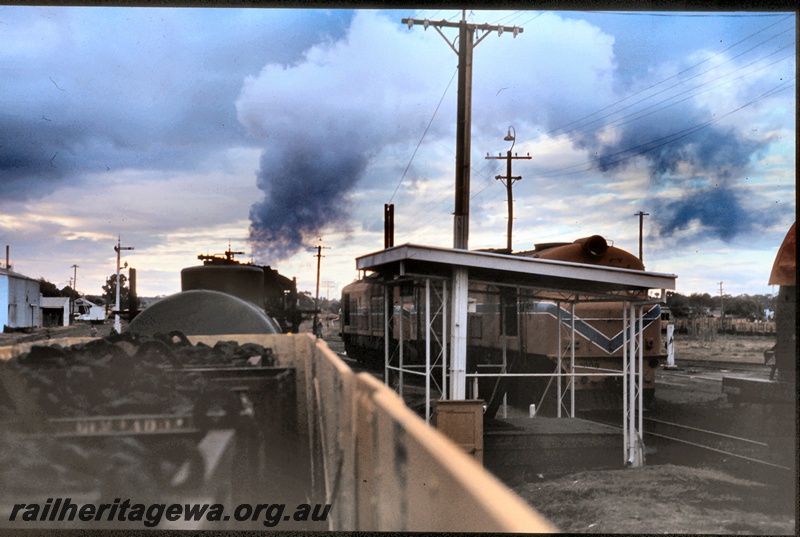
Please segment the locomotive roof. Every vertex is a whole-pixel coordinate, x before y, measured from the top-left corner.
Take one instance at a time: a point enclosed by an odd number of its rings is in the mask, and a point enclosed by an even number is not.
[[[469,280],[504,285],[532,287],[554,292],[575,293],[600,297],[617,297],[621,294],[636,293],[652,289],[675,290],[676,275],[555,260],[522,257],[505,254],[406,244],[358,257],[355,262],[358,270],[376,271],[387,277],[409,275],[441,277],[451,277],[453,267],[463,267],[469,269]]]

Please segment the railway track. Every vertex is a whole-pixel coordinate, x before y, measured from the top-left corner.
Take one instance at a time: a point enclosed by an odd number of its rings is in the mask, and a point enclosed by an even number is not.
[[[643,418],[645,444],[648,448],[647,464],[664,464],[671,463],[689,466],[703,464],[721,467],[737,475],[761,482],[773,482],[795,475],[793,460],[786,453],[791,440],[777,424],[739,427],[737,416],[729,409],[713,409],[700,405],[693,408],[682,408],[679,413],[674,412],[678,407]],[[716,397],[721,397],[718,386],[722,376],[732,372],[746,372],[758,377],[769,369],[764,364],[694,362],[683,367],[681,371],[668,371],[665,376],[679,382],[680,389],[695,391],[701,383]],[[588,410],[580,413],[582,418],[620,429],[621,417],[618,410]],[[382,379],[382,373],[359,365],[356,361],[340,352],[340,356],[354,371],[366,371]],[[746,416],[740,415],[741,419],[748,422],[759,421],[753,412]]]
[[[774,437],[755,439],[649,417],[643,419],[643,427],[647,449],[647,464],[676,464],[688,466],[705,465],[717,466],[741,477],[765,483],[772,483],[795,478],[795,469],[786,448],[790,439],[782,437]],[[583,414],[584,418],[621,430],[618,420],[612,420],[605,416],[598,416],[594,411]]]
[[[703,371],[713,371],[725,373],[746,372],[750,373],[759,372],[769,373],[770,365],[760,362],[713,361],[693,360],[681,360],[679,366],[675,369],[658,368],[658,375],[674,375],[687,374],[688,371],[696,370]]]

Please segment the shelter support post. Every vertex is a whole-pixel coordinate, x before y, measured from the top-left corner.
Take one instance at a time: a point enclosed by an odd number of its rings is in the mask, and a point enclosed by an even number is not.
[[[384,285],[384,359],[384,381],[389,386],[390,340],[390,316],[393,315],[393,305],[390,299],[389,285]]]
[[[571,341],[570,348],[571,352],[570,357],[570,375],[569,379],[570,391],[570,417],[575,418],[575,338],[575,303],[574,301],[570,303],[570,312],[571,322],[570,327]]]
[[[623,360],[624,368],[623,381],[625,464],[632,467],[640,467],[644,465],[644,445],[642,433],[643,419],[643,334],[644,306],[632,301],[623,303]]]
[[[430,424],[430,419],[431,411],[430,407],[431,395],[431,332],[430,311],[431,305],[430,294],[431,288],[430,286],[431,282],[429,278],[425,278],[425,283],[425,421]]]
[[[466,377],[467,343],[468,292],[468,270],[463,267],[454,267],[453,272],[453,285],[451,345],[450,378],[450,400],[466,400]]]
[[[562,349],[563,347],[561,338],[562,336],[562,330],[561,301],[556,301],[557,317],[557,346],[558,350],[557,357],[557,366],[556,370],[557,376],[557,417],[562,418],[561,410],[562,388]],[[544,397],[544,395],[540,404],[540,409]]]

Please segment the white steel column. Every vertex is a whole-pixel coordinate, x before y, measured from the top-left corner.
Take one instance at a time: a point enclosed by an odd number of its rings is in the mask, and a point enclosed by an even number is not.
[[[442,393],[441,400],[448,400],[447,366],[448,360],[448,332],[447,328],[449,323],[447,306],[448,304],[447,281],[443,279],[442,286],[442,338],[441,343],[442,347],[441,366],[442,380],[441,385]]]
[[[403,290],[402,285],[399,288],[399,320],[396,319],[396,322],[399,322],[399,349],[398,347],[399,365],[398,376],[399,378],[398,393],[402,400],[403,397],[404,385],[404,307]]]
[[[562,330],[561,302],[556,302],[557,308],[557,345],[558,349],[557,358],[557,417],[561,419],[562,415],[561,416],[562,385]]]
[[[622,347],[623,353],[623,360],[622,375],[623,385],[622,389],[623,395],[623,442],[624,446],[623,453],[623,462],[627,464],[629,455],[628,456],[629,436],[630,434],[628,416],[629,412],[628,385],[629,372],[628,337],[628,302],[622,302],[622,325],[623,343]]]
[[[575,417],[575,302],[571,302],[571,308],[570,312],[571,316],[571,342],[570,349],[571,347],[570,364],[570,390],[571,398],[570,417]]]
[[[384,383],[388,386],[390,386],[389,368],[390,356],[390,331],[390,315],[394,315],[394,309],[393,304],[390,300],[389,284],[384,284],[384,349],[385,353],[384,376]]]
[[[502,340],[501,359],[502,357],[501,373],[506,375],[507,371],[508,355],[507,357],[508,347],[507,320],[507,312],[508,305],[503,303],[501,298],[500,303],[501,311],[498,319],[501,324],[502,334],[501,336]],[[504,388],[503,403],[503,417],[506,418],[507,414],[506,402],[507,384]],[[522,350],[520,345],[518,345],[518,353]],[[516,318],[520,318],[518,314]],[[475,379],[477,384],[477,376]],[[489,398],[493,398],[492,394]],[[498,382],[500,379],[496,379]]]
[[[466,396],[466,368],[468,297],[468,270],[463,267],[454,267],[453,272],[453,298],[452,327],[452,341],[450,373],[450,400],[464,400]]]
[[[644,389],[643,366],[643,352],[644,346],[643,342],[644,324],[644,304],[639,304],[638,327],[638,382],[637,397],[636,399],[638,411],[637,444],[637,456],[639,463],[637,466],[643,466],[645,463],[645,449],[643,437],[643,395]]]
[[[628,464],[633,465],[636,459],[635,455],[636,435],[636,423],[635,418],[636,414],[635,395],[636,380],[635,371],[636,358],[635,349],[635,342],[636,338],[635,329],[635,306],[631,301],[628,315],[629,327],[628,325],[629,335],[628,339],[629,351],[629,370],[628,389],[629,405],[628,426],[629,424],[628,449],[629,455]]]
[[[425,282],[425,419],[428,424],[430,421],[430,395],[431,367],[430,363],[431,359],[430,340],[431,336],[430,323],[430,279],[426,277]]]
[[[636,304],[631,302],[628,318],[629,324],[629,378],[628,383],[629,403],[628,426],[629,430],[628,439],[628,457],[626,463],[631,466],[638,467],[643,466],[643,442],[641,436],[642,409],[641,400],[642,373],[641,368],[641,346],[642,334],[637,339],[636,328],[638,323],[641,331],[643,316],[643,308],[639,307],[639,315],[636,314]],[[637,361],[639,362],[639,386],[637,386]],[[637,360],[636,348],[637,340],[640,344],[639,355]]]

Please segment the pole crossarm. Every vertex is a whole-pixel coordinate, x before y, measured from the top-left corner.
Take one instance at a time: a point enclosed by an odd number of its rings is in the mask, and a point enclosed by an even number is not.
[[[510,32],[515,37],[525,30],[521,27],[515,26],[493,25],[486,23],[480,24],[468,23],[464,20],[457,22],[451,22],[446,20],[434,21],[426,19],[403,18],[402,23],[407,24],[409,29],[416,25],[422,25],[425,30],[430,26],[434,27],[458,55],[458,51],[442,32],[440,28],[461,28],[462,26],[476,32],[474,46],[479,43],[492,32],[496,31],[499,36],[506,32]]]

